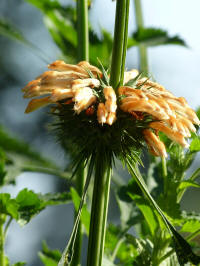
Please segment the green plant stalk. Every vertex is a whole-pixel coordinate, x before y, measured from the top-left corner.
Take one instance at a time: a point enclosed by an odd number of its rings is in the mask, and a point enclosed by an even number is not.
[[[77,24],[78,42],[78,59],[79,61],[84,60],[89,61],[89,39],[88,20],[88,1],[86,0],[77,0]]]
[[[92,205],[90,225],[89,241],[88,246],[87,266],[101,266],[102,262],[104,247],[106,227],[107,216],[109,197],[110,186],[111,174],[111,170],[110,165],[107,165],[105,161],[103,161],[101,156],[98,156],[96,163],[95,172],[95,178],[93,192]]]
[[[123,84],[123,79],[125,62],[127,45],[128,30],[128,26],[129,8],[130,0],[117,0],[116,7],[115,23],[114,38],[111,67],[110,82],[111,86],[117,91],[118,87]]]
[[[5,258],[4,249],[5,241],[4,232],[3,225],[5,221],[4,216],[5,215],[0,215],[0,265],[2,266],[6,266]]]
[[[161,161],[162,159],[162,171],[164,183],[164,194],[166,197],[168,189],[167,184],[168,184],[167,175],[167,171],[166,158],[164,157],[162,157]]]
[[[77,49],[78,49],[77,57],[78,61],[80,61],[84,60],[89,61],[89,39],[88,18],[88,1],[86,0],[77,0],[76,8],[77,12],[77,23],[78,45]],[[76,239],[74,247],[74,253],[71,265],[74,266],[80,265],[81,255],[82,244],[83,230],[83,226],[81,222],[81,220],[78,227]],[[84,185],[85,179],[85,171],[84,164],[82,164],[78,170],[76,176],[76,189],[80,197],[82,196],[83,192]],[[74,217],[76,218],[76,211]]]
[[[74,253],[73,258],[71,264],[71,266],[76,266],[80,265],[81,256],[82,242],[83,234],[84,230],[83,225],[80,220],[80,222],[78,227],[76,239],[74,247]],[[76,176],[76,189],[80,197],[82,197],[84,186],[86,174],[86,171],[84,167],[84,164],[82,164],[78,170]],[[74,218],[76,219],[77,213],[75,212]]]
[[[140,64],[140,71],[141,71],[148,74],[148,60],[147,47],[145,45],[141,44],[139,46]],[[137,28],[139,30],[144,28],[143,16],[142,9],[141,0],[134,0],[135,2],[135,13]]]

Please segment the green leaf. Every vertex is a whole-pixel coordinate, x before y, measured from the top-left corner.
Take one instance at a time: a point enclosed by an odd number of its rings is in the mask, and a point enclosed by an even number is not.
[[[200,137],[199,136],[195,136],[192,141],[190,145],[190,151],[192,152],[196,152],[200,151]]]
[[[154,46],[170,44],[176,45],[187,46],[184,40],[182,39],[178,36],[177,35],[172,37],[168,35],[167,31],[161,29],[151,28],[142,28],[133,34],[133,39],[139,44],[143,44],[147,46]]]
[[[40,194],[41,193],[37,194],[30,190],[25,189],[21,191],[20,191],[16,198],[16,201],[19,206],[18,210],[19,214],[18,224],[23,225],[30,221],[35,215],[42,211],[45,207],[55,205],[67,203],[71,198],[70,194],[66,192],[53,194],[49,193],[44,195]]]
[[[123,159],[127,162],[128,169],[131,174],[135,179],[138,184],[151,205],[153,206],[158,215],[162,220],[164,223],[166,227],[173,236],[174,237],[172,237],[178,259],[181,266],[188,262],[192,262],[194,264],[199,264],[200,262],[200,257],[194,254],[192,250],[190,245],[187,242],[176,230],[169,221],[155,201],[150,194],[145,183],[136,166],[133,160],[130,156],[128,156]]]
[[[0,128],[0,147],[4,149],[4,151],[9,152],[17,153],[21,155],[25,156],[30,159],[38,162],[43,166],[54,166],[54,164],[48,160],[43,158],[38,152],[33,151],[31,147],[26,143],[21,140],[19,140],[9,135],[1,125]]]
[[[84,203],[82,210],[80,219],[85,228],[87,236],[88,235],[89,235],[90,216],[90,214],[88,210],[87,209],[86,203],[85,205]],[[70,189],[71,193],[72,200],[74,204],[75,209],[77,212],[80,204],[81,199],[77,192],[74,188],[72,188]]]
[[[119,247],[116,256],[124,266],[128,262],[133,262],[134,258],[138,253],[136,248],[128,242],[126,240],[125,235],[125,233],[123,237],[122,233],[123,233],[120,227],[112,224],[109,224],[106,231],[105,246],[105,253],[107,257],[110,257],[110,254],[114,254],[113,253],[116,247],[119,243],[120,241],[120,245]],[[112,257],[113,261],[116,258]]]
[[[32,43],[24,37],[22,33],[14,26],[16,25],[11,24],[11,22],[6,20],[5,18],[0,18],[0,35],[4,36],[11,39],[15,41],[17,41],[31,49],[40,59],[46,62],[50,61],[49,60],[43,51],[42,51]]]
[[[71,198],[70,194],[66,192],[62,193],[58,193],[52,194],[50,193],[42,195],[41,193],[37,194],[32,191],[25,188],[21,191],[20,191],[15,199],[11,199],[9,194],[7,193],[1,193],[0,196],[0,212],[10,216],[16,220],[20,225],[24,225],[30,221],[33,217],[44,209],[48,206],[62,204],[69,202]]]
[[[0,212],[1,214],[5,214],[8,215],[17,220],[19,216],[18,211],[18,205],[14,199],[11,199],[9,194],[7,193],[1,193],[0,196]]]
[[[27,2],[31,4],[39,9],[44,12],[48,12],[50,10],[55,9],[59,9],[60,7],[60,5],[58,1],[56,0],[41,0],[43,1],[39,0],[24,0]]]
[[[142,197],[138,195],[129,193],[129,195],[134,201],[141,211],[144,216],[147,223],[151,232],[152,236],[154,236],[156,231],[158,227],[158,222],[154,213],[152,209],[147,201],[147,200]]]
[[[75,59],[77,54],[77,48],[72,44],[63,36],[59,29],[54,23],[48,16],[45,16],[44,19],[45,24],[49,31],[54,41],[61,50],[62,52],[66,57],[68,62],[73,63],[75,63]]]
[[[129,228],[135,224],[139,223],[140,222],[142,218],[137,209],[135,205],[136,204],[133,204],[132,200],[129,195],[129,193],[134,194],[140,195],[142,193],[141,192],[135,180],[131,179],[130,181],[129,179],[128,185],[116,186],[116,190],[115,195],[117,203],[119,207],[120,213],[120,217],[122,230],[127,230],[125,229]]]
[[[40,259],[43,263],[45,266],[57,266],[58,264],[58,262],[51,258],[50,258],[42,253],[40,251],[39,254],[38,253]]]
[[[24,262],[19,262],[11,265],[14,266],[22,266],[27,264]]]
[[[27,143],[10,136],[0,125],[0,186],[8,184],[14,184],[17,176],[21,173],[26,170],[28,165],[30,170],[34,166],[43,167],[40,171],[44,170],[44,172],[51,173],[51,171],[59,169],[51,161],[43,157],[37,152],[35,152]],[[38,167],[38,173],[40,170]]]
[[[22,33],[13,25],[8,21],[4,18],[0,18],[0,35],[2,35],[10,38],[20,42],[26,45],[30,45],[29,41],[25,39]]]
[[[200,188],[200,184],[197,183],[193,181],[189,180],[184,180],[186,181],[182,181],[179,186],[178,189],[181,190],[185,189],[189,187],[193,187]]]
[[[193,233],[200,229],[200,220],[190,219],[192,220],[190,220],[185,223],[184,224],[181,229],[181,232],[186,232]]]
[[[45,266],[57,266],[59,261],[61,257],[61,254],[59,250],[50,250],[45,241],[43,241],[42,246],[42,251],[38,254],[41,260]]]
[[[110,64],[111,58],[111,53],[113,41],[111,34],[104,29],[101,30],[102,37],[98,37],[96,33],[95,33],[91,28],[89,32],[89,36],[90,44],[89,42],[90,48],[90,62],[95,65],[99,65],[97,64],[99,63],[97,58],[100,58],[101,62],[105,68],[108,68]]]

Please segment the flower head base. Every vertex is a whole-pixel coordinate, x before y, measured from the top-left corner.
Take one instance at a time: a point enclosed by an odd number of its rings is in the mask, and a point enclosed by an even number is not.
[[[45,95],[45,97],[31,100],[27,107],[25,112],[28,113],[49,104],[56,104],[56,108],[62,120],[65,121],[66,125],[72,122],[74,128],[80,131],[83,129],[78,129],[74,121],[78,119],[76,123],[82,123],[83,127],[92,125],[99,130],[93,130],[89,134],[91,138],[92,132],[101,138],[101,134],[105,134],[105,128],[109,133],[110,141],[117,141],[112,137],[112,133],[119,142],[124,141],[130,143],[129,137],[135,140],[131,142],[135,146],[140,142],[145,141],[148,146],[151,153],[156,156],[167,157],[165,146],[159,138],[158,134],[159,130],[172,140],[178,143],[184,147],[189,147],[186,138],[191,137],[190,132],[196,132],[195,124],[199,126],[200,122],[195,113],[188,105],[186,101],[183,97],[176,97],[159,84],[151,81],[147,78],[142,78],[136,69],[124,73],[124,85],[119,88],[117,95],[109,83],[109,77],[104,69],[102,71],[85,61],[81,62],[76,65],[67,64],[63,61],[56,61],[48,66],[50,71],[45,72],[37,78],[29,83],[22,89],[24,93],[25,98],[39,97]],[[119,148],[113,146],[112,151]],[[72,115],[75,111],[76,116]],[[76,131],[72,134],[76,135]],[[70,135],[73,130],[71,129]]]

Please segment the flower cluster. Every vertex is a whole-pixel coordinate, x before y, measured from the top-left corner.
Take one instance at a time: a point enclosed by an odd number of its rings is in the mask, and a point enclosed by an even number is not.
[[[45,72],[37,78],[29,83],[22,89],[24,93],[24,98],[29,98],[46,95],[46,97],[31,100],[25,112],[28,113],[46,105],[54,103],[58,104],[61,102],[74,102],[73,108],[76,114],[86,110],[86,115],[90,113],[88,109],[95,106],[92,112],[96,109],[97,119],[100,125],[107,124],[111,126],[117,119],[117,107],[123,111],[138,119],[142,120],[144,114],[150,115],[153,119],[143,131],[143,135],[151,153],[156,156],[167,157],[165,146],[158,137],[158,132],[161,131],[171,139],[184,147],[189,147],[185,138],[191,137],[190,132],[196,132],[195,124],[199,126],[200,122],[195,113],[188,105],[186,101],[182,96],[178,98],[157,83],[151,81],[147,78],[141,78],[137,70],[132,70],[124,73],[124,85],[118,88],[117,96],[112,87],[102,82],[103,74],[97,67],[91,65],[85,61],[81,62],[76,65],[67,64],[63,61],[58,60],[48,66],[50,71]]]

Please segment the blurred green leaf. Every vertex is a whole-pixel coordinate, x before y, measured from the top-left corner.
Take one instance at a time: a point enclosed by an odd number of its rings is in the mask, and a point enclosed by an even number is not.
[[[39,162],[41,165],[46,166],[51,166],[54,164],[48,160],[44,159],[38,152],[33,151],[31,147],[26,143],[22,141],[10,136],[3,127],[0,126],[0,146],[4,151],[13,153],[17,153],[21,155],[25,156],[30,159]]]
[[[18,205],[16,201],[15,200],[10,198],[10,194],[6,193],[0,193],[0,212],[1,214],[5,214],[8,215],[17,220],[19,217],[18,209]]]
[[[139,44],[143,44],[147,46],[154,46],[170,44],[176,45],[187,46],[184,40],[182,39],[178,36],[177,35],[172,37],[168,35],[167,31],[161,29],[153,28],[142,28],[133,34],[133,39],[137,42],[137,46]]]
[[[16,28],[16,27],[4,18],[0,18],[0,35],[2,35],[8,37],[17,41],[21,42],[26,45],[30,45],[29,41],[25,39],[25,38],[21,32],[17,29]]]
[[[39,0],[26,0],[24,1],[28,2],[44,12],[48,12],[50,10],[55,9],[59,9],[60,7],[59,1],[55,0],[41,0],[43,1]]]
[[[105,68],[108,68],[110,64],[111,57],[111,53],[113,41],[112,37],[110,33],[104,29],[101,30],[101,37],[99,37],[91,28],[89,32],[90,50],[90,62],[95,65],[98,65],[98,57],[101,61],[101,62]]]
[[[45,241],[43,241],[42,246],[42,251],[38,253],[39,257],[45,266],[57,266],[59,261],[61,257],[61,254],[59,250],[50,250]]]
[[[11,265],[14,266],[22,266],[27,264],[24,262],[19,262]]]
[[[152,235],[153,236],[154,236],[157,229],[159,225],[155,215],[152,208],[150,207],[148,202],[147,201],[147,200],[142,197],[138,195],[129,193],[129,195],[134,201],[138,207],[141,211],[144,216],[147,223],[149,227],[150,231]]]
[[[90,216],[90,214],[88,210],[87,209],[86,203],[85,205],[84,203],[82,210],[80,219],[85,228],[87,235],[89,235]],[[74,204],[75,210],[78,211],[81,199],[77,192],[74,188],[72,188],[70,189],[71,193],[72,200]]]
[[[36,166],[45,168],[49,168],[49,173],[52,170],[58,170],[54,163],[47,159],[43,157],[37,152],[36,152],[26,143],[22,141],[10,136],[2,126],[0,126],[0,186],[8,184],[14,184],[16,177],[26,169],[26,166]]]
[[[17,41],[31,49],[40,59],[46,62],[50,61],[49,60],[43,51],[42,51],[32,43],[24,37],[22,33],[14,26],[16,25],[11,24],[11,22],[6,20],[5,18],[0,18],[0,35],[4,36],[11,39],[15,41]]]
[[[186,221],[182,227],[181,230],[181,232],[184,232],[193,233],[200,229],[200,220],[191,219],[187,221]]]
[[[109,259],[109,257],[111,253],[113,257],[113,253],[117,245],[119,245],[119,247],[116,254],[115,255],[120,261],[124,265],[128,265],[125,263],[132,262],[133,262],[135,256],[136,257],[138,253],[138,252],[136,248],[128,242],[127,243],[126,239],[122,234],[121,228],[110,223],[106,231],[105,248],[105,253]],[[112,257],[113,260],[116,258]],[[120,246],[119,244],[120,242]]]
[[[199,136],[195,136],[192,140],[191,144],[190,145],[190,151],[192,152],[196,152],[200,151],[200,137]]]
[[[193,187],[200,188],[200,184],[197,183],[193,181],[189,180],[184,180],[186,181],[182,181],[179,186],[178,189],[181,190],[182,190],[189,187]]]

